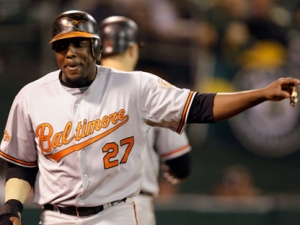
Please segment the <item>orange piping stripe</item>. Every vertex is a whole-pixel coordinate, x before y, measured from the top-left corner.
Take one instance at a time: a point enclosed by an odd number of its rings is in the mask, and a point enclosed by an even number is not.
[[[183,127],[187,111],[188,107],[190,103],[194,92],[192,90],[189,95],[183,111],[181,121],[179,126],[177,130],[177,133],[180,133]]]
[[[133,202],[134,211],[136,222],[137,225],[140,224],[138,222],[137,211],[135,202]]]
[[[162,158],[165,157],[175,154],[190,147],[190,145],[188,144],[184,146],[171,152],[166,154],[162,154],[161,156]]]
[[[8,155],[1,151],[0,150],[0,155],[9,160],[16,162],[16,163],[28,166],[36,166],[37,164],[37,162],[27,162],[20,160]]]

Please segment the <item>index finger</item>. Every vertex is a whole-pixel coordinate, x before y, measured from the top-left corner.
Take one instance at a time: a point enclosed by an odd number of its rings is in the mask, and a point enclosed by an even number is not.
[[[291,77],[285,77],[287,78],[282,78],[283,83],[288,84],[295,84],[300,85],[300,79],[295,78]]]

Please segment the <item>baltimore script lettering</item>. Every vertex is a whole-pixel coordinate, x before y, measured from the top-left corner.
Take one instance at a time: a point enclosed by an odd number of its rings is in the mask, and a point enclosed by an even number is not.
[[[62,158],[71,153],[79,150],[97,141],[111,133],[123,125],[128,121],[129,117],[128,115],[125,115],[125,110],[121,109],[119,112],[115,112],[111,114],[103,116],[102,119],[96,119],[89,122],[85,119],[82,121],[78,122],[77,126],[75,130],[75,134],[71,137],[70,135],[72,128],[72,122],[67,122],[63,131],[53,134],[53,128],[51,124],[47,123],[43,123],[38,126],[37,127],[35,132],[36,136],[39,140],[39,144],[42,154],[50,153],[52,149],[55,149],[60,146],[69,144],[73,140],[79,141],[83,138],[87,137],[92,134],[93,134],[95,130],[98,131],[109,126],[111,124],[116,125],[102,133],[87,140],[78,144],[69,147],[51,155],[47,155],[46,157],[58,161]]]

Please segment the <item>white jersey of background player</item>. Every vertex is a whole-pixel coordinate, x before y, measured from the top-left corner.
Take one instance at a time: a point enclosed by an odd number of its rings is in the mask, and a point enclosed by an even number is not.
[[[51,42],[59,69],[23,87],[14,99],[8,118],[0,148],[0,156],[9,162],[6,174],[5,203],[0,212],[0,225],[12,223],[16,225],[21,225],[20,213],[23,209],[23,204],[34,185],[34,202],[44,207],[41,216],[41,225],[79,224],[110,225],[138,225],[133,199],[140,191],[143,179],[143,150],[146,140],[145,124],[165,127],[182,134],[187,123],[209,123],[227,119],[243,111],[268,100],[279,101],[291,97],[292,87],[300,84],[300,80],[293,78],[280,78],[263,88],[254,90],[228,93],[201,93],[175,87],[155,75],[143,72],[124,72],[95,64],[100,59],[101,47],[98,24],[89,14],[79,11],[69,11],[59,15],[53,25],[53,38]]]
[[[185,132],[180,135],[168,129],[159,127],[153,127],[148,131],[145,158],[145,163],[144,178],[140,194],[135,197],[134,200],[137,210],[137,216],[140,225],[153,225],[156,223],[153,203],[153,198],[157,196],[159,192],[159,186],[158,179],[160,164],[160,160],[164,161],[168,169],[165,173],[170,182],[178,182],[178,180],[185,178],[189,175],[190,165],[190,157],[189,152],[191,149]],[[100,34],[102,42],[101,65],[127,71],[133,71],[137,62],[139,54],[139,48],[142,44],[139,38],[139,33],[137,24],[132,20],[126,17],[120,16],[112,16],[102,21],[100,25]]]

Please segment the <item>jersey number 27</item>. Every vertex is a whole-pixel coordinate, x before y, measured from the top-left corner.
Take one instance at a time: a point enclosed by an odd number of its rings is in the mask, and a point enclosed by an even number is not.
[[[108,169],[117,166],[122,163],[126,163],[128,159],[130,153],[133,147],[134,143],[134,138],[133,136],[121,140],[119,146],[117,143],[113,142],[105,144],[105,145],[102,149],[103,153],[106,153],[103,159],[104,167],[106,169]],[[125,148],[125,151],[123,155],[121,160],[119,161],[117,158],[118,152],[119,154],[120,149],[122,149]]]

